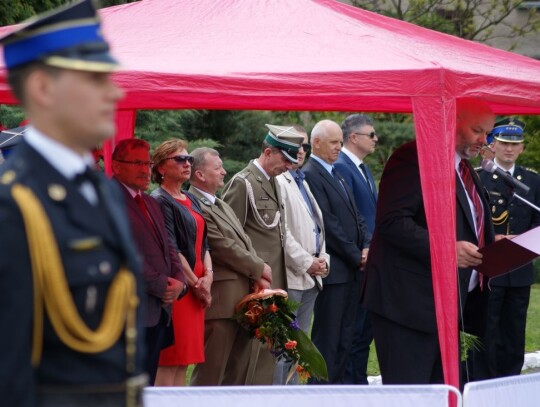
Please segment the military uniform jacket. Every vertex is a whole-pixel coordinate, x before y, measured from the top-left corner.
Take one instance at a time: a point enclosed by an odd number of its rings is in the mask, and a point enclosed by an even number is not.
[[[31,365],[31,354],[33,330],[33,281],[26,234],[21,214],[11,194],[12,185],[18,183],[29,187],[40,201],[50,221],[60,254],[70,292],[80,317],[90,329],[95,330],[101,321],[106,295],[120,266],[124,264],[137,275],[138,297],[142,298],[143,291],[140,281],[140,268],[125,212],[122,193],[114,183],[101,174],[97,174],[100,205],[92,206],[86,201],[73,182],[66,179],[26,142],[22,142],[0,170],[0,323],[4,328],[0,340],[0,397],[3,406],[34,406],[36,387],[40,385],[58,385],[65,386],[83,384],[118,383],[126,380],[126,353],[123,333],[117,343],[103,353],[83,354],[66,347],[59,339],[45,316],[43,339],[43,351],[40,365],[34,369]],[[138,335],[136,373],[140,373],[143,359],[143,335]],[[137,313],[137,326],[139,333],[143,332],[141,314]]]
[[[282,212],[283,207],[278,184],[275,188],[272,184],[251,160],[246,168],[234,176],[224,188],[223,200],[227,202],[233,210],[250,238],[258,256],[272,268],[272,288],[281,288],[286,289],[286,276],[284,254],[284,229]],[[272,224],[279,210],[281,219],[275,227],[271,228],[262,227],[257,220],[254,209],[266,224]],[[249,200],[246,183],[246,179],[251,186],[255,205],[255,210]]]
[[[234,309],[236,305],[242,298],[250,293],[250,280],[257,280],[261,278],[265,262],[257,255],[249,237],[244,230],[232,209],[222,200],[219,205],[213,204],[196,189],[192,187],[188,191],[199,199],[208,230],[207,238],[211,253],[214,275],[211,289],[212,295],[212,306],[205,311],[205,320],[231,318],[234,314]]]
[[[499,176],[478,168],[479,175],[489,195],[489,209],[494,223],[495,233],[506,235],[518,235],[540,225],[540,213],[513,196],[512,190],[502,180]],[[514,271],[492,279],[489,284],[496,286],[516,287],[533,285],[534,279],[533,264],[530,263]],[[533,171],[516,165],[513,176],[530,188],[529,193],[519,195],[536,206],[540,206],[540,176]]]

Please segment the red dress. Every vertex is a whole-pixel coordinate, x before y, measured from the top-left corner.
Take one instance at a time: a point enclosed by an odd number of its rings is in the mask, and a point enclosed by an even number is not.
[[[164,349],[160,352],[159,366],[170,366],[187,365],[201,363],[205,361],[204,354],[204,309],[201,303],[190,289],[182,299],[173,303],[173,309],[172,314],[174,334],[174,344]],[[193,272],[199,278],[203,276],[204,272],[204,265],[202,257],[203,234],[205,223],[204,218],[198,213],[192,209],[192,201],[187,197],[185,200],[175,200],[179,203],[187,207],[196,221],[197,229],[195,248],[196,260]]]

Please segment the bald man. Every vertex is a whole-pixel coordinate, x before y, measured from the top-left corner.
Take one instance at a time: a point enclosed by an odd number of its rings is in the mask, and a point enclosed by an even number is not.
[[[314,321],[312,331],[312,339],[325,359],[328,370],[328,382],[332,384],[343,384],[346,364],[350,354],[354,332],[355,315],[359,301],[360,285],[362,277],[362,269],[365,263],[371,236],[365,221],[359,214],[354,197],[343,178],[335,169],[333,165],[338,158],[342,147],[343,135],[341,128],[336,122],[324,120],[316,124],[311,133],[312,155],[303,168],[307,182],[323,214],[323,221],[326,234],[326,248],[331,260],[332,272],[323,279],[323,289],[317,297],[314,310]]]
[[[372,324],[378,359],[384,384],[427,384],[444,383],[436,320],[431,271],[430,245],[423,201],[416,142],[412,141],[398,148],[386,164],[379,187],[379,194],[374,235],[366,268],[366,276],[362,291],[363,305],[372,312]],[[460,315],[460,329],[480,336],[485,328],[487,312],[487,283],[481,291],[479,277],[474,268],[482,262],[482,255],[477,251],[480,247],[493,241],[494,233],[488,208],[479,179],[468,160],[477,156],[486,142],[486,137],[494,125],[494,116],[488,105],[480,100],[460,98],[457,103],[455,158],[457,263],[458,267]]]

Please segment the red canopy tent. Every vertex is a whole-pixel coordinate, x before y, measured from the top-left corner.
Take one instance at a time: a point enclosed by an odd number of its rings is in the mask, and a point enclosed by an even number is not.
[[[101,10],[105,33],[123,67],[114,77],[129,92],[120,105],[117,140],[133,136],[136,109],[236,109],[413,112],[418,143],[423,192],[429,227],[438,325],[446,383],[458,387],[457,306],[455,242],[454,144],[455,124],[455,98],[476,97],[487,100],[498,114],[540,114],[540,62],[532,59],[439,33],[329,0],[189,0],[144,0]],[[5,71],[0,69],[0,103],[15,103],[5,82]]]

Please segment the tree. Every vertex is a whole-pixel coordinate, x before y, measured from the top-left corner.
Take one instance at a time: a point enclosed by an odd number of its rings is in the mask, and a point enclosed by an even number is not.
[[[454,35],[466,39],[484,43],[488,43],[502,36],[506,39],[511,41],[508,50],[514,49],[517,43],[522,37],[540,31],[540,16],[535,7],[523,11],[522,6],[523,1],[511,0],[415,0],[408,1],[394,0],[352,0],[351,4],[364,9],[395,18],[438,31]],[[508,17],[519,9],[525,15],[521,24],[509,24]]]
[[[7,0],[5,1],[0,1],[0,26],[16,24],[32,16],[70,2],[69,0]],[[101,0],[101,7],[105,7],[133,2],[134,0]]]

